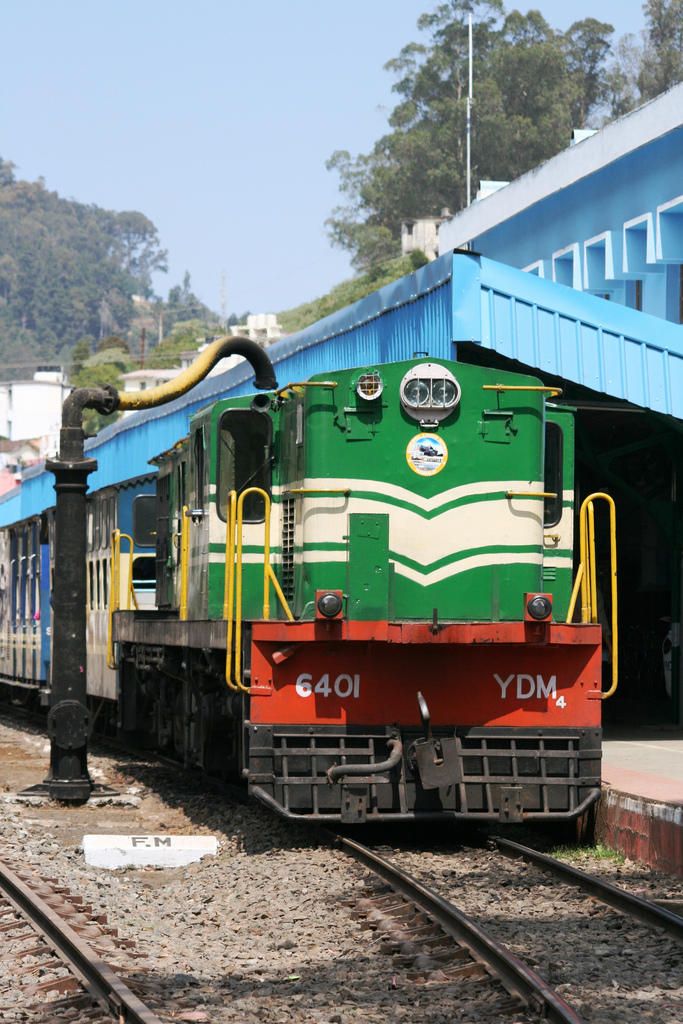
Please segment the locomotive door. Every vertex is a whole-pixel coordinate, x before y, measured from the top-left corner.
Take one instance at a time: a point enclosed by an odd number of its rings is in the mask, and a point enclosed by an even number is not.
[[[156,527],[157,531],[156,544],[156,603],[158,608],[167,608],[172,606],[173,600],[173,572],[174,568],[173,547],[171,540],[171,473],[158,477],[156,497]]]
[[[565,621],[572,586],[573,564],[574,502],[574,421],[572,412],[548,408],[546,414],[544,467],[544,490],[556,496],[544,499],[543,556],[543,588],[553,595],[555,621]]]
[[[190,545],[188,587],[188,614],[191,619],[208,619],[208,574],[209,552],[209,485],[208,480],[209,462],[206,441],[206,429],[201,425],[192,434],[190,473],[190,504],[189,515]]]

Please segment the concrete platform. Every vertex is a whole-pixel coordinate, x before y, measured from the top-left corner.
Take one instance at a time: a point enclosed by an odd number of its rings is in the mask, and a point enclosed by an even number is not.
[[[608,845],[622,852],[631,859],[640,861],[662,871],[683,876],[683,729],[634,727],[629,728],[606,730],[603,748],[603,793],[598,809],[597,836]]]

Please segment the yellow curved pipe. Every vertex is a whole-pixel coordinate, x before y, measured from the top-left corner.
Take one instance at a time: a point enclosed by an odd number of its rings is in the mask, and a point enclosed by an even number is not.
[[[123,411],[138,410],[162,404],[181,396],[202,380],[221,359],[232,355],[226,343],[249,340],[238,336],[223,336],[207,346],[188,367],[171,380],[154,388],[136,392],[119,392],[118,409]]]

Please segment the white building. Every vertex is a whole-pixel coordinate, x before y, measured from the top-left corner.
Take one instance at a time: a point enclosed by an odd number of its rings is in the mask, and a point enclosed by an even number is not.
[[[14,441],[30,438],[41,438],[41,454],[56,451],[61,423],[62,407],[64,400],[71,390],[62,371],[54,368],[42,368],[35,373],[33,379],[7,382],[0,382],[0,435]]]
[[[269,313],[249,314],[245,324],[235,325],[229,328],[232,334],[245,336],[265,346],[279,339],[282,335],[282,329],[275,314]]]
[[[450,211],[443,209],[441,217],[427,217],[416,219],[409,219],[403,222],[401,228],[401,250],[403,255],[408,255],[415,251],[422,251],[431,262],[437,257],[439,249],[438,234],[439,227],[444,220],[450,217]]]

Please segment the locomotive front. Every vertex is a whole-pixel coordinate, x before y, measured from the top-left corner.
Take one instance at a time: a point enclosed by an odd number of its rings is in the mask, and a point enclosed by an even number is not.
[[[599,795],[601,650],[600,625],[566,623],[572,581],[573,521],[573,416],[550,400],[553,392],[533,377],[427,358],[321,376],[283,392],[263,417],[272,433],[271,500],[272,555],[287,614],[276,618],[248,613],[249,590],[258,587],[259,560],[266,557],[245,517],[240,532],[237,572],[244,574],[248,624],[242,648],[250,687],[244,732],[244,770],[251,794],[288,816],[354,822],[391,818],[471,818],[475,819],[570,818],[580,815]],[[222,492],[219,472],[217,504],[229,521],[227,489],[235,478],[226,472]]]

